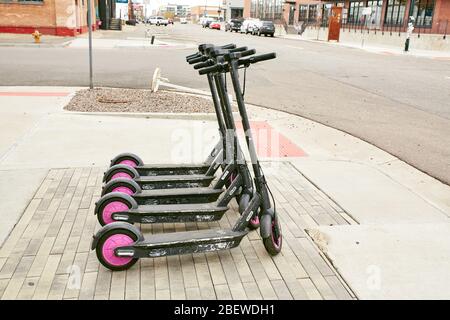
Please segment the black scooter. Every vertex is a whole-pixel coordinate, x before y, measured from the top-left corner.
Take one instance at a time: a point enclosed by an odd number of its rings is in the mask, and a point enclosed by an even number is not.
[[[248,233],[249,221],[257,211],[261,221],[260,230],[264,245],[269,254],[276,255],[281,251],[282,237],[280,226],[275,208],[272,208],[267,184],[257,157],[244,101],[240,87],[238,75],[238,69],[254,63],[276,58],[274,53],[251,57],[246,59],[240,59],[245,54],[239,53],[229,53],[224,56],[226,63],[219,63],[200,70],[199,74],[206,74],[226,72],[230,72],[243,125],[246,135],[246,141],[249,151],[255,178],[256,189],[250,202],[231,230],[214,229],[151,235],[145,239],[139,229],[132,225],[120,222],[116,222],[103,227],[95,235],[90,248],[95,251],[99,260],[106,268],[113,270],[126,270],[136,263],[139,258],[154,257],[182,254],[214,251],[228,249],[238,246],[243,237]],[[237,134],[233,137],[237,141]]]
[[[220,166],[222,157],[224,136],[226,128],[225,127],[216,93],[213,87],[212,78],[208,76],[208,80],[210,87],[217,119],[219,126],[220,139],[203,163],[197,164],[155,164],[149,165],[144,163],[140,157],[132,153],[123,153],[118,155],[111,160],[110,167],[104,174],[103,181],[106,183],[118,178],[133,179],[143,190],[181,188],[202,187],[208,186],[214,178],[214,175]],[[208,58],[206,54],[208,50],[220,48],[230,50],[242,51],[247,48],[236,48],[235,44],[230,44],[219,47],[215,47],[211,44],[201,44],[198,48],[199,52],[186,57],[186,61],[191,64],[203,61]]]
[[[223,139],[226,156],[232,154],[231,161],[222,167],[223,172],[212,188],[183,188],[143,190],[136,181],[128,179],[115,179],[106,184],[103,190],[104,194],[95,206],[95,213],[99,222],[103,226],[118,220],[133,223],[189,222],[189,221],[206,222],[219,220],[228,209],[228,204],[235,196],[238,202],[240,212],[244,211],[253,194],[253,186],[251,177],[242,152],[237,141],[229,148]],[[222,74],[207,75],[213,97],[213,101],[221,111],[218,115],[219,125],[224,137],[228,135],[234,136],[236,131],[230,102],[226,90]],[[236,49],[215,51],[211,49],[211,61],[215,61],[227,53],[241,51]],[[250,226],[254,229],[259,227],[259,220],[256,215],[250,222]],[[223,186],[227,187],[223,194]],[[220,102],[217,101],[217,94]],[[248,55],[252,51],[247,51]]]

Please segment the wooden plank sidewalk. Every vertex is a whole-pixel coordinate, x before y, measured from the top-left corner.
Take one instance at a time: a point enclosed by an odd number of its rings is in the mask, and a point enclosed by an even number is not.
[[[264,168],[272,192],[276,200],[276,207],[281,220],[284,239],[282,253],[273,258],[266,253],[258,232],[252,232],[244,238],[240,246],[231,250],[202,254],[193,254],[141,260],[127,272],[112,272],[100,265],[90,245],[93,233],[100,228],[93,211],[101,190],[103,168],[85,168],[51,169],[0,251],[0,299],[351,299],[355,298],[334,270],[307,236],[305,229],[320,225],[334,225],[347,224],[342,210],[287,162],[265,162]],[[238,217],[236,202],[232,201],[231,208],[221,221],[206,224],[202,223],[140,225],[144,233],[157,233],[220,227],[229,229]]]

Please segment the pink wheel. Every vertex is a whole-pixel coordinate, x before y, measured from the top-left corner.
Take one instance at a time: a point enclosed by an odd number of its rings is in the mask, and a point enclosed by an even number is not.
[[[127,264],[133,259],[130,257],[117,257],[113,251],[118,247],[131,245],[135,241],[127,235],[121,234],[115,234],[106,239],[106,240],[103,244],[102,250],[102,254],[104,258],[107,263],[113,266],[122,266]]]
[[[126,229],[118,228],[110,231],[106,233],[100,238],[98,243],[96,247],[96,251],[97,257],[102,265],[111,270],[115,271],[119,271],[128,269],[136,263],[138,259],[131,257],[120,257],[116,256],[115,251],[118,247],[130,246],[137,241],[138,237],[132,232]]]
[[[275,223],[277,222],[273,220],[272,225],[272,231],[271,236],[274,247],[276,248],[278,252],[281,248],[282,242],[282,238],[279,225]]]
[[[263,239],[263,243],[265,247],[267,252],[271,255],[276,255],[281,251],[282,245],[282,236],[281,227],[278,220],[276,216],[275,216],[274,220],[272,220],[270,233],[271,233],[269,237]]]
[[[102,193],[101,195],[103,196],[109,193],[116,192],[126,194],[131,196],[141,192],[142,191],[138,183],[131,179],[124,178],[120,178],[118,179],[114,179],[105,184],[102,189]]]
[[[112,176],[110,180],[112,180],[120,178],[124,178],[132,180],[134,178],[131,175],[125,172],[119,172],[117,173],[116,173]]]
[[[120,186],[115,188],[111,191],[114,192],[118,192],[130,195],[132,195],[136,192],[130,188],[125,186]]]
[[[99,223],[103,226],[107,224],[109,224],[115,221],[112,217],[113,213],[118,212],[127,211],[130,207],[130,206],[122,201],[112,201],[105,205],[102,209],[97,216],[98,216]]]
[[[132,167],[133,167],[133,168],[138,166],[138,162],[137,164],[135,161],[127,159],[121,161],[117,164],[121,164],[126,165]]]
[[[260,224],[259,216],[257,215],[253,217],[252,217],[249,222],[249,226],[251,229],[255,229],[259,228]]]

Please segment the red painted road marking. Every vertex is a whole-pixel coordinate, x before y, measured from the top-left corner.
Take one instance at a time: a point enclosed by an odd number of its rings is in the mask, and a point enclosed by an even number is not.
[[[70,94],[67,92],[0,92],[0,96],[15,97],[64,97]]]
[[[274,129],[265,121],[252,121],[250,123],[258,155],[262,157],[302,157],[307,156],[306,152],[304,151],[286,137]],[[236,122],[236,127],[242,131],[242,125],[240,122]]]

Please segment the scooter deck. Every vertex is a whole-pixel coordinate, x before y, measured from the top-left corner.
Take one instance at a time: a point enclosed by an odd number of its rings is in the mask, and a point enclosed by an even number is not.
[[[209,187],[200,187],[198,188],[189,188],[167,189],[144,190],[141,192],[133,195],[133,197],[139,205],[151,205],[174,204],[203,203],[216,201],[223,191],[222,189],[216,189]]]
[[[186,188],[190,188],[205,187],[209,186],[215,176],[209,175],[204,175],[200,174],[198,175],[173,175],[151,176],[142,176],[138,178],[134,179],[140,186],[144,190],[163,189]]]
[[[204,163],[202,164],[147,164],[140,166],[135,167],[135,168],[141,176],[146,176],[169,175],[186,175],[205,174],[211,165]]]
[[[216,202],[211,203],[187,204],[147,205],[143,205],[121,212],[117,212],[113,213],[113,218],[118,221],[125,221],[139,223],[164,223],[187,222],[207,222],[220,220],[229,207],[225,206],[217,206]]]
[[[124,252],[132,248],[134,252],[133,257],[155,257],[173,255],[194,253],[215,251],[233,248],[239,245],[242,239],[248,232],[247,230],[241,231],[235,231],[224,229],[210,229],[206,230],[191,231],[151,235],[143,241],[129,247],[123,247]],[[116,252],[120,255],[122,248],[118,248]]]

